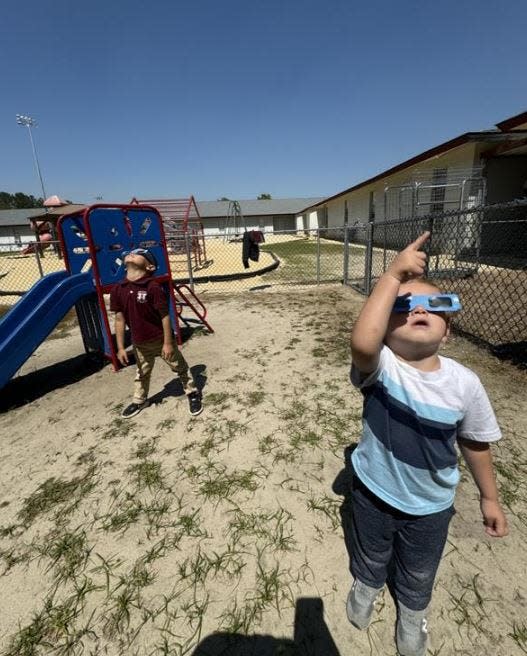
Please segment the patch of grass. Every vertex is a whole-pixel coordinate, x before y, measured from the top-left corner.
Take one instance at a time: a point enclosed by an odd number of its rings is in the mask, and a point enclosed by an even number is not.
[[[513,507],[524,497],[521,496],[522,490],[525,486],[525,477],[527,470],[521,460],[517,460],[513,463],[507,463],[499,459],[496,459],[494,466],[499,476],[499,484],[502,503],[508,507],[510,511],[514,513]]]
[[[87,546],[86,534],[84,530],[80,530],[73,532],[66,532],[57,536],[48,536],[48,538],[43,544],[35,547],[41,558],[48,558],[50,561],[45,571],[53,570],[54,578],[58,581],[63,581],[75,579],[84,571],[91,550]]]
[[[524,624],[518,624],[514,623],[512,627],[512,632],[508,634],[514,641],[516,643],[523,653],[527,654],[527,626]]]
[[[132,474],[135,484],[139,490],[146,488],[150,490],[155,489],[161,489],[165,487],[164,479],[162,471],[162,465],[160,461],[147,460],[145,459],[130,466],[127,471]]]
[[[223,410],[229,408],[229,401],[232,397],[232,394],[225,392],[219,392],[217,393],[207,393],[205,399],[205,403],[209,406],[213,407],[217,407]]]
[[[121,417],[117,417],[112,420],[110,424],[102,434],[100,438],[105,439],[124,438],[136,430],[137,426],[133,421]]]
[[[319,496],[321,497],[310,496],[307,501],[307,505],[308,511],[322,513],[330,523],[333,530],[338,530],[341,525],[340,507],[341,503],[339,500],[330,497],[326,495]]]
[[[3,576],[13,567],[21,563],[29,562],[31,558],[31,554],[29,550],[18,545],[15,547],[10,549],[0,550],[0,559],[4,564],[5,568],[1,575]]]
[[[243,424],[237,420],[224,418],[220,423],[216,421],[207,423],[204,430],[207,437],[200,445],[200,455],[203,457],[208,457],[211,451],[221,452],[221,446],[228,446],[237,436],[247,433],[247,424]]]
[[[265,392],[260,390],[256,390],[248,393],[246,398],[248,407],[254,407],[261,404],[264,400],[266,396]]]
[[[296,422],[300,421],[305,418],[308,414],[310,410],[309,405],[297,399],[293,399],[289,405],[285,408],[279,412],[279,418],[286,422]]]
[[[490,600],[483,597],[479,590],[478,578],[479,574],[475,574],[469,581],[463,581],[459,575],[455,578],[462,592],[458,593],[451,589],[447,590],[453,605],[453,609],[449,612],[460,630],[463,626],[469,634],[478,634],[489,635],[488,616],[484,603]]]
[[[11,537],[15,534],[16,531],[19,526],[18,524],[11,524],[9,525],[0,527],[0,538]]]
[[[156,429],[162,431],[167,431],[171,430],[175,427],[177,423],[175,419],[164,419],[156,425]]]
[[[265,473],[262,469],[240,470],[235,470],[228,472],[226,466],[222,465],[217,465],[209,462],[201,471],[190,468],[192,476],[199,478],[199,493],[203,495],[206,499],[211,499],[220,500],[229,498],[233,495],[240,491],[245,491],[254,492],[259,486],[258,480],[264,477]]]
[[[61,506],[60,511],[63,516],[71,513],[95,486],[95,467],[91,466],[83,476],[76,477],[68,481],[54,478],[47,479],[32,495],[24,500],[23,506],[17,516],[25,527],[30,525],[36,518],[58,508],[56,506]]]
[[[247,635],[253,632],[253,624],[258,621],[261,615],[258,605],[254,602],[247,602],[240,608],[236,599],[219,617],[221,630],[229,634],[238,635]]]
[[[128,492],[125,492],[123,498],[120,499],[115,510],[111,509],[108,513],[99,518],[101,521],[101,528],[106,531],[114,532],[121,531],[125,532],[130,526],[136,523],[139,519],[143,510],[143,506],[141,502]]]
[[[97,636],[90,626],[91,616],[86,624],[80,628],[76,627],[76,621],[83,608],[77,604],[74,596],[62,603],[56,605],[51,598],[46,598],[43,610],[34,614],[29,624],[19,630],[11,639],[3,656],[36,656],[50,650],[57,654],[65,656],[80,654],[84,650],[83,639],[87,635],[93,638]]]
[[[252,538],[261,546],[270,546],[275,551],[290,551],[294,550],[296,543],[292,526],[293,518],[291,513],[282,508],[272,512],[244,512],[240,507],[230,511],[232,515],[227,531],[235,543],[244,538]]]
[[[278,447],[278,443],[274,435],[268,435],[263,437],[259,439],[258,448],[261,454],[269,454]]]
[[[80,466],[87,465],[91,465],[95,463],[95,459],[94,446],[85,452],[79,455],[75,461],[75,465]]]
[[[145,459],[152,455],[156,450],[156,445],[154,439],[150,439],[142,442],[138,445],[132,457],[139,459]]]
[[[176,521],[175,526],[180,527],[184,535],[191,537],[207,537],[207,531],[201,527],[200,520],[200,512],[198,508],[195,511],[191,513],[181,514]]]

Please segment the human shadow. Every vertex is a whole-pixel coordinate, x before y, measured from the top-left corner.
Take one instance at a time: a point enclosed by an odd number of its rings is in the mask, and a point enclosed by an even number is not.
[[[352,444],[345,447],[344,452],[344,467],[337,475],[332,485],[332,492],[344,498],[339,509],[345,544],[350,563],[351,563],[352,543],[351,539],[352,523],[352,496],[353,468],[351,462],[351,456],[358,444]]]
[[[297,599],[295,610],[294,631],[294,640],[286,638],[276,638],[270,635],[258,635],[246,636],[237,634],[216,632],[206,637],[195,649],[191,656],[340,656],[340,653],[325,622],[323,615],[323,601],[318,597],[306,597]]]
[[[11,380],[2,390],[0,397],[0,413],[12,409],[17,408],[34,401],[55,390],[72,385],[92,375],[102,369],[106,364],[104,358],[93,354],[80,354],[62,361],[19,376]]]
[[[183,386],[179,378],[171,378],[164,386],[162,390],[151,396],[149,400],[151,404],[157,404],[163,402],[165,398],[183,396],[185,393]],[[202,364],[197,364],[190,367],[190,372],[194,380],[196,386],[200,393],[202,394],[207,382],[206,369],[206,365]]]

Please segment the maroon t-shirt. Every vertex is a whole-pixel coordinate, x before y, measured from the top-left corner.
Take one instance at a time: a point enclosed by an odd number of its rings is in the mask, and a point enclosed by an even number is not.
[[[132,343],[140,345],[163,337],[162,318],[168,314],[168,304],[164,289],[148,275],[135,281],[125,280],[113,286],[110,295],[110,310],[114,312],[122,312],[126,322],[131,332]]]

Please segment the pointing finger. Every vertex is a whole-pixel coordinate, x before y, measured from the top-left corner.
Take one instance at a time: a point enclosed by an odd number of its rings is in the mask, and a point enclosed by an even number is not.
[[[413,250],[419,250],[426,242],[429,239],[430,235],[430,231],[426,231],[420,235],[415,241],[410,244],[409,244],[408,248],[412,249]]]

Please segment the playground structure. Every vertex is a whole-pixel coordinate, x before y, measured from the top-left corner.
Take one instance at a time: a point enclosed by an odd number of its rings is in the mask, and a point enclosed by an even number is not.
[[[167,248],[170,254],[179,255],[184,254],[190,259],[189,263],[195,270],[207,265],[206,249],[203,224],[194,197],[190,196],[189,198],[173,199],[142,199],[132,198],[131,204],[139,204],[154,207],[162,217],[163,227],[166,237]]]
[[[50,222],[45,220],[36,220],[32,219],[30,222],[32,228],[35,234],[35,242],[28,245],[20,252],[25,255],[34,253],[38,248],[41,252],[53,244],[50,243],[54,240],[53,228]]]
[[[182,343],[181,322],[187,325],[197,322],[213,332],[206,319],[206,308],[186,284],[174,285],[171,275],[161,214],[153,207],[138,205],[107,205],[99,204],[62,217],[58,221],[57,230],[66,269],[49,274],[40,279],[0,321],[0,357],[2,364],[0,375],[0,389],[4,386],[71,308],[75,306],[86,354],[103,354],[111,361],[115,371],[120,369],[104,296],[109,293],[113,285],[123,279],[125,273],[123,252],[139,247],[150,249],[157,259],[158,267],[153,277],[163,286],[168,296],[170,315],[178,346]],[[182,316],[185,307],[194,317]]]
[[[224,235],[224,241],[237,241],[242,239],[241,234],[246,231],[245,217],[244,219],[239,202],[235,200],[229,201],[229,205],[225,228]]]

